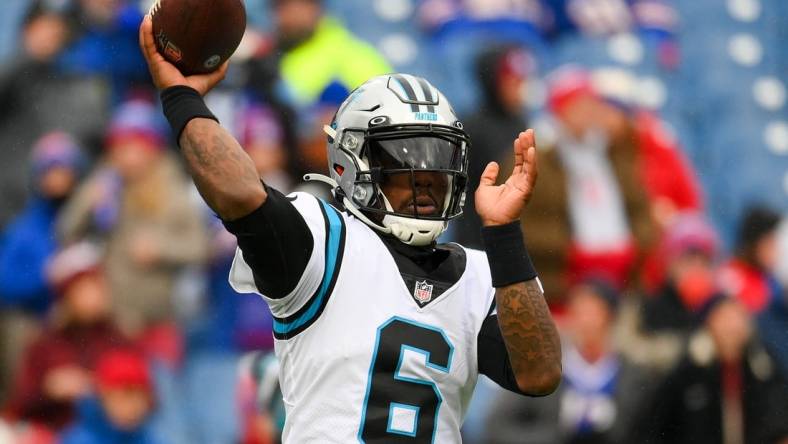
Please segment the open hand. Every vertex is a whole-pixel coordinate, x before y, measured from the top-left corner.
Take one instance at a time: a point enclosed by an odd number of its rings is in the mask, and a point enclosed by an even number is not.
[[[204,95],[219,83],[224,78],[229,64],[228,60],[216,70],[207,74],[185,76],[172,64],[161,55],[156,48],[154,37],[152,20],[150,15],[146,15],[140,27],[139,36],[140,46],[147,63],[155,85],[160,90],[179,85],[187,86],[196,90],[200,95]]]
[[[488,164],[481,177],[480,185],[475,194],[475,200],[476,210],[484,226],[504,225],[519,220],[522,211],[532,195],[537,180],[537,160],[534,131],[530,129],[519,134],[514,143],[514,166],[511,176],[501,185],[496,185],[500,167],[495,161]]]

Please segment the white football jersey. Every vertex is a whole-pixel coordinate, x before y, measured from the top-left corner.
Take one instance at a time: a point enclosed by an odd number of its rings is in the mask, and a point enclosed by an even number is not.
[[[464,273],[452,287],[434,298],[429,280],[417,282],[413,289],[407,287],[389,250],[375,232],[361,221],[308,194],[295,192],[289,198],[308,224],[314,238],[314,248],[302,277],[292,293],[281,299],[265,298],[274,316],[275,349],[280,362],[280,382],[286,408],[286,423],[283,438],[286,443],[394,443],[398,442],[461,443],[460,428],[477,380],[477,336],[495,298],[488,263],[484,252],[465,249],[466,261]],[[238,250],[229,278],[232,286],[241,293],[258,293],[252,271]],[[430,301],[426,306],[416,301]]]

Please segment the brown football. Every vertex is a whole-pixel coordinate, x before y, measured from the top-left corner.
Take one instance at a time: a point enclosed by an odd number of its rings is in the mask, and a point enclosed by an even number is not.
[[[176,65],[184,75],[200,74],[214,71],[231,56],[238,46],[244,34],[246,26],[246,11],[242,0],[156,0],[149,11],[152,19],[154,37],[158,51],[169,61]]]

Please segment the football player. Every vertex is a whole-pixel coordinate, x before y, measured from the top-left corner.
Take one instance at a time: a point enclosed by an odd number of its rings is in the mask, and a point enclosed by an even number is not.
[[[500,168],[494,162],[487,166],[475,195],[476,209],[483,223],[484,253],[452,244],[436,244],[436,239],[463,210],[469,139],[446,98],[425,79],[397,73],[371,79],[349,95],[326,128],[330,176],[308,175],[306,179],[327,182],[337,200],[333,205],[302,192],[286,196],[262,183],[251,160],[228,131],[221,127],[201,98],[223,79],[226,65],[214,73],[185,77],[156,51],[149,17],[140,29],[141,45],[182,153],[201,195],[238,240],[239,247],[229,279],[237,292],[261,294],[272,310],[282,393],[286,409],[285,442],[385,443],[406,442],[460,443],[460,428],[480,372],[507,389],[526,395],[545,395],[557,388],[561,375],[559,338],[523,241],[518,218],[534,189],[537,171],[533,130],[520,133],[514,142],[515,167],[503,185],[495,185]]]

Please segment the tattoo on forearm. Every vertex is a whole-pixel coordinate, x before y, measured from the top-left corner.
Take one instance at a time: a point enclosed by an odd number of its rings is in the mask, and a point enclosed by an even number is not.
[[[224,206],[228,205],[228,197],[240,197],[248,190],[261,187],[259,176],[252,161],[230,134],[220,127],[214,121],[195,119],[189,125],[181,136],[181,150],[191,174],[199,191],[208,204],[223,217],[228,215],[221,212],[228,212]]]
[[[549,310],[546,303],[538,281],[534,279],[528,282],[511,285],[497,290],[496,299],[499,323],[515,374],[538,375],[553,371],[556,365],[560,365],[560,340]]]

